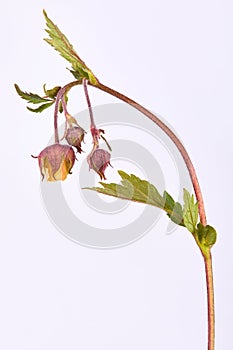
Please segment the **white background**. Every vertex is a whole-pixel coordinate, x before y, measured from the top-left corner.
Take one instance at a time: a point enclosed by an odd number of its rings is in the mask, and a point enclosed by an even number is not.
[[[197,170],[203,190],[209,223],[215,226],[220,234],[213,251],[215,280],[217,349],[233,349],[232,331],[233,313],[232,246],[233,242],[232,207],[232,179],[233,75],[232,4],[230,0],[212,1],[156,0],[137,3],[133,1],[33,1],[23,0],[4,2],[1,6],[1,222],[0,251],[0,348],[6,350],[58,350],[175,349],[206,349],[206,307],[205,280],[202,259],[191,237],[182,228],[169,237],[164,234],[165,221],[136,243],[121,249],[106,251],[84,248],[70,241],[57,232],[49,220],[42,206],[39,188],[39,174],[36,163],[29,157],[45,147],[51,134],[52,120],[50,112],[37,116],[27,111],[13,89],[13,83],[17,82],[25,90],[39,92],[46,81],[49,87],[69,82],[72,78],[66,69],[67,63],[41,39],[45,36],[42,9],[46,9],[49,15],[67,35],[78,52],[102,82],[128,95],[148,108],[158,112],[172,124],[189,150]],[[94,90],[91,97],[94,105],[117,101]],[[71,101],[71,111],[76,112],[85,108],[84,98]]]

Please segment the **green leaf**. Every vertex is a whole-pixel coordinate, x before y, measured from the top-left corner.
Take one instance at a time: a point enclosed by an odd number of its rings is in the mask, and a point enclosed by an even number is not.
[[[212,247],[215,243],[217,238],[217,233],[215,229],[211,226],[209,225],[203,226],[200,222],[197,226],[197,234],[200,244],[208,247]]]
[[[173,199],[166,191],[162,197],[156,188],[156,187],[147,181],[143,180],[136,176],[132,174],[128,174],[120,170],[118,172],[121,177],[121,184],[111,183],[108,184],[101,182],[102,187],[85,188],[91,190],[96,191],[100,193],[112,196],[119,198],[133,201],[137,202],[151,205],[161,209],[165,210],[170,219],[176,223],[176,224],[183,225],[182,214],[183,214],[181,205],[173,200]]]
[[[47,90],[46,88],[46,84],[44,84],[43,87],[44,93],[49,97],[53,99],[55,99],[55,96],[56,98],[58,91],[62,88],[59,86],[55,86],[54,88]]]
[[[182,206],[179,202],[175,202],[174,200],[168,192],[164,191],[163,195],[164,201],[165,199],[164,210],[168,212],[167,213],[168,217],[174,222],[179,225],[184,226],[183,219],[183,211]]]
[[[43,13],[46,21],[47,28],[46,31],[50,37],[44,39],[47,43],[51,45],[55,50],[59,52],[61,56],[71,63],[72,67],[72,74],[79,80],[83,78],[87,78],[92,84],[97,85],[97,80],[92,72],[81,59],[76,52],[66,36],[61,32],[57,25],[55,25],[43,9]]]
[[[79,72],[71,69],[68,69],[72,75],[73,75],[75,79],[80,80],[82,79],[82,77]]]
[[[46,109],[53,105],[54,101],[47,103],[45,103],[41,105],[37,108],[35,109],[28,107],[26,108],[30,111],[36,113],[40,113]]]
[[[184,201],[183,218],[184,224],[189,231],[194,234],[196,231],[196,227],[198,220],[198,205],[197,201],[195,204],[194,199],[194,195],[190,195],[190,194],[185,188],[184,191]]]
[[[51,99],[45,98],[40,96],[36,94],[24,92],[21,90],[17,84],[14,84],[15,88],[17,92],[21,98],[28,101],[28,103],[38,104],[40,103],[47,102],[51,101]]]

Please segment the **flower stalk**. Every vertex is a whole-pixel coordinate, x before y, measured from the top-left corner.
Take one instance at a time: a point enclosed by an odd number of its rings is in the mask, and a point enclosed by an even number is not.
[[[66,119],[67,120],[69,120],[69,117],[71,117],[68,112],[67,109],[64,96],[65,96],[72,87],[78,85],[76,80],[67,84],[59,90],[56,96],[54,111],[54,133],[55,143],[59,143],[58,123],[58,119],[59,105],[61,101],[62,105]]]
[[[90,118],[90,130],[92,135],[93,141],[93,147],[91,153],[88,155],[87,160],[89,165],[89,169],[93,169],[100,177],[102,181],[102,179],[106,180],[105,173],[105,171],[108,165],[112,166],[111,165],[110,160],[111,156],[109,152],[103,149],[99,149],[99,139],[102,138],[105,142],[110,150],[112,149],[111,148],[107,141],[102,135],[105,131],[102,129],[97,129],[95,124],[93,112],[89,95],[87,85],[88,81],[85,77],[82,81],[85,95],[88,107]]]
[[[90,122],[91,122],[90,127],[91,131],[93,129],[96,129],[96,125],[95,124],[93,112],[90,99],[87,86],[88,80],[85,78],[84,77],[82,81],[83,85],[84,91],[86,99],[89,112],[90,118]]]

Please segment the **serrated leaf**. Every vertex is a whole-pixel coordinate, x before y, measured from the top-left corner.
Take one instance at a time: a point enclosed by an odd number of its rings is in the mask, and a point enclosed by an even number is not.
[[[83,79],[82,78],[79,72],[71,69],[68,69],[72,75],[73,75],[75,79],[79,80]]]
[[[59,86],[55,86],[54,88],[50,89],[46,89],[46,84],[44,84],[43,87],[43,89],[46,95],[51,98],[54,99],[57,95],[58,91],[62,88]]]
[[[215,243],[217,238],[217,233],[215,229],[211,226],[209,225],[203,226],[200,222],[197,226],[197,234],[200,244],[208,247],[212,247]]]
[[[51,99],[45,98],[33,93],[23,92],[19,87],[17,84],[14,84],[16,90],[19,96],[23,99],[28,101],[28,103],[38,104],[40,103],[47,102],[51,101]]]
[[[37,108],[35,109],[28,107],[26,108],[30,111],[36,113],[40,113],[46,109],[53,105],[54,101],[47,103],[45,103],[41,105]]]
[[[184,224],[189,231],[194,234],[196,232],[196,228],[198,220],[198,203],[194,201],[194,195],[190,195],[190,194],[185,188],[184,191],[184,199],[183,218]]]
[[[66,36],[61,32],[57,25],[55,25],[43,9],[44,18],[45,16],[46,24],[48,29],[44,30],[48,33],[49,37],[44,39],[47,43],[51,45],[55,50],[59,52],[61,56],[71,63],[73,69],[71,72],[76,75],[75,77],[79,80],[83,78],[87,78],[92,84],[97,85],[97,80],[92,72],[81,59],[76,52]]]
[[[123,171],[119,170],[118,172],[121,177],[121,184],[112,183],[106,184],[108,183],[100,182],[103,187],[99,187],[85,188],[91,190],[96,191],[100,193],[112,196],[119,198],[138,202],[151,205],[161,209],[165,210],[171,220],[175,222],[176,224],[183,225],[182,215],[183,213],[181,204],[175,202],[171,196],[166,192],[162,197],[155,186],[150,183],[146,180],[143,180],[136,176],[132,174],[128,174]]]
[[[167,191],[164,191],[163,196],[163,197],[165,201],[164,208],[167,212],[168,217],[175,223],[179,225],[184,226],[183,219],[183,211],[182,206],[179,202],[175,202],[173,198],[171,196]]]

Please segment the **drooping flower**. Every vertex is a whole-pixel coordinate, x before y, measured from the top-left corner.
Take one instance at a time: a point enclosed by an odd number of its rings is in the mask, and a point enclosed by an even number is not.
[[[74,126],[76,127],[71,127],[67,130],[66,135],[66,140],[68,143],[70,145],[76,148],[78,150],[76,151],[80,153],[82,152],[81,145],[82,141],[83,143],[85,131],[80,127],[78,126]]]
[[[106,180],[106,178],[104,173],[108,165],[111,165],[110,162],[111,155],[110,154],[108,151],[98,148],[88,156],[87,160],[89,165],[89,169],[92,169],[99,174],[100,178]]]
[[[41,151],[38,157],[33,157],[38,159],[38,161],[42,177],[42,181],[46,175],[47,181],[52,181],[65,180],[68,174],[71,174],[71,170],[74,164],[75,160],[75,155],[74,151],[71,146],[66,145],[62,145],[57,143],[47,147]]]

